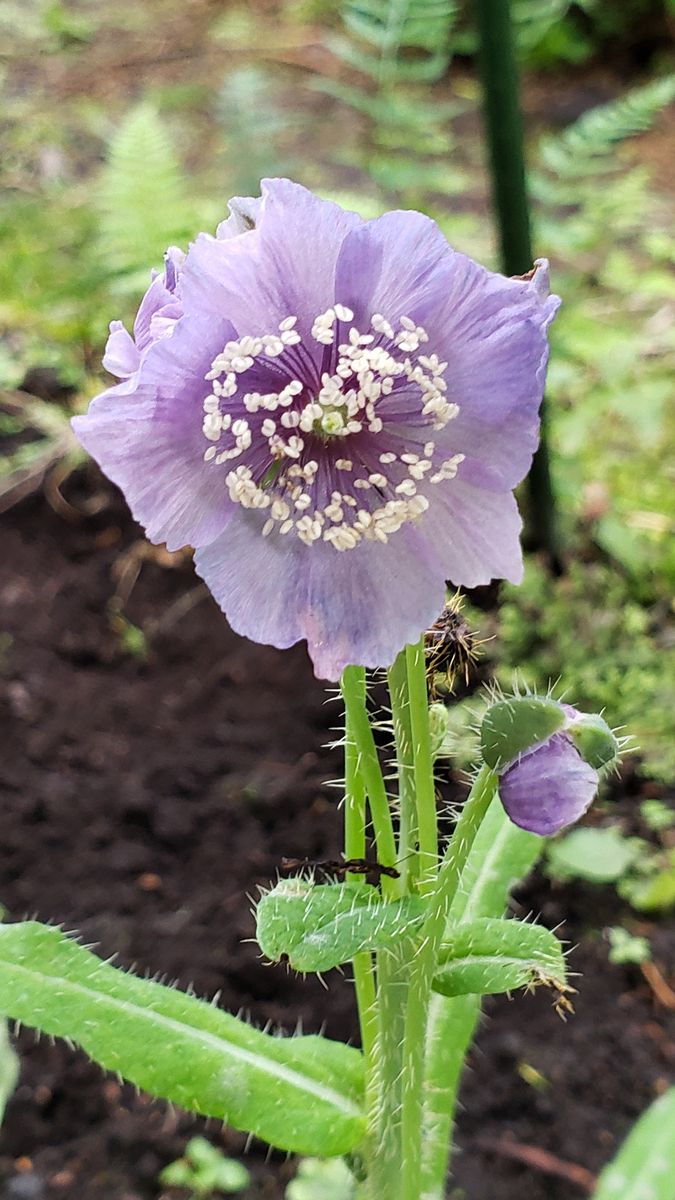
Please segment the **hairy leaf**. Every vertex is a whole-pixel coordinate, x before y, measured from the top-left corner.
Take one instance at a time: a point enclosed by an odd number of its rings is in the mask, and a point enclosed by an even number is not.
[[[305,972],[323,971],[349,961],[361,951],[396,948],[403,936],[414,934],[421,924],[425,906],[421,898],[412,896],[387,902],[372,888],[341,884],[314,885],[311,880],[298,877],[282,881],[260,900],[257,911],[257,939],[263,953],[274,961],[286,957],[293,968]]]
[[[447,996],[501,993],[518,987],[543,983],[564,989],[566,978],[565,961],[560,943],[552,933],[543,927],[510,920],[484,918],[459,925],[452,932],[451,938],[443,944],[433,989]]]
[[[265,1034],[206,1002],[153,981],[137,978],[105,963],[57,929],[34,922],[0,926],[0,1012],[48,1034],[72,1039],[103,1066],[151,1093],[203,1115],[217,1117],[239,1129],[251,1132],[278,1148],[305,1154],[338,1155],[352,1150],[363,1137],[364,1123],[360,1107],[361,1057],[357,1050],[313,1036],[286,1039]]]
[[[675,1088],[671,1088],[652,1104],[637,1122],[620,1148],[616,1156],[600,1175],[592,1200],[672,1200],[675,1195]]]

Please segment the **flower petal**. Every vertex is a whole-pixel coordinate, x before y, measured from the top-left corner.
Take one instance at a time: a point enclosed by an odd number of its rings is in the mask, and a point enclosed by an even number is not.
[[[77,437],[108,477],[122,489],[135,518],[144,526],[151,542],[166,542],[169,550],[210,541],[217,537],[228,521],[232,507],[223,480],[204,459],[205,440],[202,431],[202,402],[207,389],[204,377],[216,352],[234,333],[226,321],[214,325],[212,318],[192,316],[180,319],[169,336],[150,346],[134,379],[110,389],[93,400],[86,415],[73,418],[72,424]]]
[[[110,335],[107,342],[102,363],[105,370],[119,379],[125,379],[132,375],[138,368],[141,356],[134,340],[121,321],[111,321],[110,326]]]
[[[334,272],[340,248],[349,230],[362,222],[356,214],[346,212],[332,202],[321,200],[301,186],[284,179],[262,181],[262,200],[258,209],[255,228],[223,241],[202,233],[191,246],[181,278],[181,295],[186,308],[208,309],[232,320],[239,332],[258,336],[275,331],[279,321],[293,314],[299,318],[299,325],[308,333],[316,316],[334,304]]]
[[[405,315],[423,324],[443,302],[451,281],[453,252],[437,226],[431,219],[417,212],[395,211],[354,227],[345,238],[336,266],[335,298],[353,308],[359,315],[367,310],[367,316],[380,311],[393,321]]]
[[[564,733],[554,735],[543,745],[524,755],[505,771],[499,782],[500,797],[507,814],[514,823],[524,829],[542,836],[548,836],[578,820],[589,807],[596,793],[598,781],[598,773],[583,760],[568,736]]]
[[[227,203],[230,215],[217,226],[216,237],[220,240],[227,240],[249,231],[256,226],[260,214],[261,198],[243,197],[234,197]]]
[[[449,362],[446,377],[449,397],[459,405],[459,413],[438,438],[466,456],[461,471],[462,478],[486,489],[497,490],[512,489],[526,474],[538,442],[539,418],[548,352],[547,329],[559,306],[558,297],[543,295],[539,270],[533,280],[516,281],[488,272],[461,255],[455,255],[455,288],[440,316],[445,331],[438,339],[438,353]]]
[[[418,639],[421,630],[429,626],[442,607],[445,591],[443,578],[418,557],[418,543],[404,532],[386,544],[368,542],[340,555],[324,542],[307,546],[291,536],[277,535],[262,539],[260,532],[265,517],[256,511],[237,511],[220,539],[196,552],[195,565],[236,632],[260,642],[283,648],[305,638],[318,677],[337,681],[346,665],[355,663],[371,667],[390,665],[403,645]]]
[[[471,588],[486,585],[494,579],[506,579],[516,584],[521,582],[523,573],[522,554],[519,538],[522,522],[513,493],[485,490],[462,478],[460,465],[458,476],[454,480],[438,485],[430,506],[418,524],[418,553],[426,559],[440,577],[456,586]]]

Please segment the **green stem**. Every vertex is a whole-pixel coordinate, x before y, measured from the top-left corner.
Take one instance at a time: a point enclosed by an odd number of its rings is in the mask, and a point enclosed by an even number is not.
[[[490,155],[494,206],[499,230],[502,267],[506,275],[519,275],[531,270],[532,258],[529,206],[527,193],[517,60],[509,0],[476,0],[476,14],[480,37],[480,62],[483,86],[485,123]],[[533,547],[545,549],[555,567],[559,560],[559,553],[555,499],[551,479],[550,458],[546,434],[546,412],[542,407],[542,423],[539,448],[535,456],[528,480],[529,501],[528,534]]]
[[[397,857],[398,865],[401,875],[401,887],[404,892],[411,891],[418,874],[419,863],[416,851],[417,829],[415,771],[407,673],[406,650],[401,650],[388,674],[388,681],[391,703],[396,752],[396,761],[398,776],[399,812],[399,835]]]
[[[378,1035],[375,1071],[377,1088],[376,1111],[371,1114],[371,1148],[369,1168],[370,1200],[379,1200],[383,1197],[397,1198],[400,1176],[401,1140],[402,1051],[404,1039],[406,1002],[408,994],[408,963],[402,947],[397,951],[387,950],[377,953]]]
[[[346,712],[347,725],[356,753],[356,770],[361,776],[367,794],[377,847],[378,859],[383,865],[392,866],[396,864],[396,847],[391,813],[382,771],[367,711],[365,692],[365,673],[363,667],[349,666],[344,670],[341,683]],[[382,880],[383,895],[395,896],[398,892],[397,882],[385,876]]]
[[[406,646],[406,653],[410,723],[411,728],[419,841],[420,891],[424,893],[433,890],[438,864],[438,833],[432,750],[430,737],[424,642],[422,637],[417,644]]]
[[[497,782],[496,773],[483,765],[465,803],[440,868],[421,935],[418,949],[411,968],[403,1053],[402,1129],[401,1142],[401,1200],[419,1200],[421,1183],[425,1048],[433,980],[450,907],[478,830],[495,793]]]
[[[365,858],[366,840],[366,794],[361,776],[357,768],[358,754],[348,718],[346,716],[345,765],[345,859]],[[362,1043],[368,1073],[372,1072],[372,1062],[377,1032],[376,995],[372,956],[369,952],[356,954],[353,960],[354,979]],[[365,886],[365,878],[361,875],[350,875],[350,881]]]

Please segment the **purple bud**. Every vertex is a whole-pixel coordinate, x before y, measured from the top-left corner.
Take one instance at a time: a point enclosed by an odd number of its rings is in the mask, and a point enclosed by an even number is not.
[[[499,792],[502,803],[510,819],[521,828],[542,836],[548,836],[575,822],[586,812],[594,798],[598,783],[598,772],[582,758],[571,737],[565,731],[553,735],[546,742],[519,756],[502,774],[499,783]]]

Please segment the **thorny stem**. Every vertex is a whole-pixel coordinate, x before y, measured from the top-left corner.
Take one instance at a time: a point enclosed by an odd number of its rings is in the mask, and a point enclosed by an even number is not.
[[[399,810],[399,835],[397,861],[401,877],[402,892],[411,891],[420,868],[416,851],[417,825],[414,758],[408,687],[406,652],[402,649],[388,673],[388,681],[391,703],[396,752],[396,761],[398,776]]]
[[[377,847],[379,861],[384,865],[393,866],[396,861],[396,847],[392,819],[382,771],[368,715],[365,694],[365,671],[362,667],[350,666],[344,669],[341,684],[345,706],[347,726],[356,752],[355,770],[360,774],[367,794]],[[385,896],[394,897],[398,891],[397,880],[382,877],[382,891]]]
[[[424,894],[433,891],[438,862],[438,834],[432,751],[430,735],[424,644],[422,637],[418,643],[406,647],[410,726],[411,727],[419,843],[419,854],[421,881],[419,890]]]
[[[433,979],[451,904],[478,830],[495,793],[497,775],[489,768],[483,765],[466,801],[442,862],[421,935],[421,940],[411,966],[403,1054],[403,1072],[400,1200],[419,1200],[421,1182],[425,1047]]]

